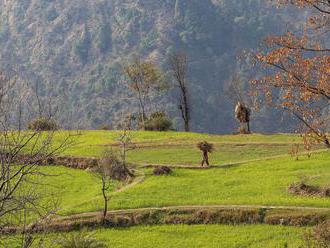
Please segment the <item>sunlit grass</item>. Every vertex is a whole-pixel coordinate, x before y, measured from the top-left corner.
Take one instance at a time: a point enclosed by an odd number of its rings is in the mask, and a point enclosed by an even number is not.
[[[124,248],[128,247],[135,248],[166,248],[189,247],[194,248],[243,247],[267,248],[284,247],[296,248],[300,247],[304,244],[303,237],[308,228],[287,227],[281,226],[255,225],[240,225],[236,226],[226,225],[200,225],[194,226],[178,225],[174,226],[168,225],[162,226],[144,226],[121,229],[101,229],[94,231],[94,235],[97,239],[102,241],[112,248]],[[45,247],[60,248],[55,242],[62,237],[61,234],[51,234],[46,237]],[[13,247],[20,242],[16,239],[7,237],[3,242],[4,247]]]
[[[298,135],[290,134],[284,134],[264,135],[260,134],[246,135],[214,135],[195,133],[169,132],[160,132],[134,131],[130,133],[132,137],[132,141],[137,148],[128,153],[128,161],[132,163],[145,164],[177,164],[198,165],[200,161],[200,153],[196,146],[198,142],[205,140],[209,142],[213,142],[215,146],[215,151],[211,157],[212,164],[223,164],[248,160],[258,159],[271,156],[288,154],[292,148],[292,144],[302,142]],[[119,150],[118,138],[122,131],[70,131],[75,144],[64,151],[62,155],[81,157],[97,157],[101,155],[105,149]],[[55,141],[68,134],[70,132],[59,132]]]
[[[311,177],[311,184],[324,185],[330,183],[330,172],[329,167],[330,153],[322,153],[313,156],[309,160],[306,156],[297,161],[290,157],[282,158],[266,161],[253,162],[232,167],[201,170],[175,169],[171,176],[151,176],[151,169],[145,169],[146,177],[143,182],[121,192],[113,193],[110,202],[110,208],[115,209],[123,209],[147,207],[156,207],[186,205],[246,205],[256,205],[330,207],[330,198],[294,196],[288,193],[287,189],[290,184],[299,180],[303,177]],[[62,206],[60,213],[68,214],[101,210],[102,200],[100,188],[100,184],[97,179],[87,172],[59,167],[44,167],[43,171],[62,174],[57,177],[43,178],[56,191]]]

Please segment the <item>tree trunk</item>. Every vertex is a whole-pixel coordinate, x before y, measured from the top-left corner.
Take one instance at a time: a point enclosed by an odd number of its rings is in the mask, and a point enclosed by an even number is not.
[[[143,130],[145,130],[145,105],[143,99],[143,97],[139,89],[138,90],[138,96],[140,117],[142,122]]]
[[[105,224],[106,216],[107,216],[108,204],[108,199],[106,195],[106,180],[103,176],[102,179],[102,192],[104,200],[104,205],[103,216],[102,220],[103,224]]]
[[[185,119],[184,117],[185,127],[185,131],[188,132],[190,131],[190,124],[189,126],[190,118],[190,112],[189,105],[188,101],[186,88],[184,86],[183,92],[182,90],[183,95],[184,105],[184,113],[185,111],[184,115]]]
[[[189,132],[190,130],[189,120],[185,120],[185,132]]]

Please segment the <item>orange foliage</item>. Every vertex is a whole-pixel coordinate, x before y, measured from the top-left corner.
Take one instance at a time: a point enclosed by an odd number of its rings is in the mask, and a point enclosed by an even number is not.
[[[280,36],[269,36],[264,40],[265,49],[253,55],[254,63],[258,64],[267,69],[268,75],[253,81],[252,84],[257,92],[268,102],[274,102],[272,91],[276,90],[280,91],[280,98],[275,101],[280,102],[282,108],[290,112],[302,122],[307,128],[307,133],[313,134],[319,140],[330,146],[326,133],[326,129],[329,125],[330,81],[330,49],[324,45],[325,41],[329,38],[328,33],[330,26],[330,1],[320,0],[274,0],[279,6],[288,5],[292,5],[301,8],[309,8],[311,13],[301,35],[289,31]]]

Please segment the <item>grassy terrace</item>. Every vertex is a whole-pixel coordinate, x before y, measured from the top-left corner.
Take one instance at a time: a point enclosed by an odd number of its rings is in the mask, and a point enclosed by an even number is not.
[[[293,196],[287,192],[287,187],[293,182],[299,181],[301,177],[310,177],[310,183],[317,185],[325,185],[330,182],[330,171],[329,166],[330,152],[314,154],[310,159],[303,157],[297,161],[290,157],[279,158],[271,160],[253,162],[225,168],[216,168],[207,170],[175,169],[173,175],[158,177],[151,175],[151,169],[143,169],[145,176],[144,181],[132,187],[120,192],[113,192],[110,203],[111,209],[121,209],[186,205],[213,205],[217,204],[234,205],[256,205],[330,207],[330,198]],[[43,178],[51,191],[61,199],[62,205],[62,214],[69,214],[101,210],[102,204],[98,181],[88,172],[60,167],[56,167],[56,173],[59,177]],[[54,173],[54,167],[43,167],[44,173]]]
[[[213,135],[193,133],[167,132],[131,132],[132,140],[138,148],[131,151],[128,155],[128,160],[133,163],[146,164],[169,164],[198,165],[200,160],[200,154],[195,145],[201,141],[206,140],[215,144],[215,151],[212,155],[211,159],[214,164],[223,164],[248,160],[258,159],[271,156],[286,154],[292,149],[292,143],[300,143],[301,141],[298,135],[289,135],[285,134],[267,135],[256,134],[252,135]],[[75,138],[76,145],[62,153],[65,155],[81,157],[98,157],[107,148],[118,149],[118,144],[117,139],[121,132],[114,131],[73,131],[72,134],[78,134]],[[59,133],[58,137],[67,134],[67,132]]]
[[[151,168],[137,167],[143,180],[132,186],[118,190],[119,184],[113,183],[110,204],[110,209],[126,209],[174,206],[247,205],[292,206],[330,208],[330,198],[295,196],[288,193],[287,188],[291,183],[299,181],[303,178],[308,178],[310,184],[324,186],[330,183],[330,151],[320,151],[309,158],[302,154],[297,161],[288,154],[293,145],[301,142],[300,136],[283,134],[271,135],[250,135],[224,136],[190,133],[181,133],[133,132],[133,141],[138,148],[129,152],[129,161],[135,164],[199,165],[200,153],[196,147],[197,142],[205,140],[214,143],[216,150],[210,157],[211,164],[224,166],[203,170],[176,168],[170,176],[153,176]],[[196,226],[174,225],[162,226],[140,226],[122,229],[100,229],[95,231],[96,237],[105,241],[111,247],[137,247],[141,248],[166,247],[294,247],[301,247],[303,235],[308,228],[302,228],[261,225],[200,225]],[[61,166],[40,166],[41,171],[54,176],[38,178],[39,184],[33,185],[34,189],[47,193],[60,201],[60,214],[64,216],[101,210],[103,205],[99,180],[87,171],[71,169]],[[99,156],[105,148],[118,149],[118,132],[110,131],[82,131],[75,138],[77,144],[62,155],[82,157]],[[6,240],[0,240],[0,247],[15,247],[15,241],[8,236]],[[56,247],[52,240],[56,240],[59,234],[49,234],[48,241],[51,247]],[[56,133],[57,143],[67,132]],[[228,165],[239,161],[239,164]]]
[[[305,230],[301,228],[278,227],[257,225],[255,226],[215,226],[170,226],[142,227],[132,228],[125,230],[104,230],[97,232],[97,236],[104,239],[112,247],[125,248],[123,247],[150,248],[157,247],[161,248],[186,247],[203,247],[207,248],[226,247],[282,247],[286,244],[290,247],[299,247],[301,244],[301,238]]]
[[[263,248],[282,247],[299,248],[303,243],[302,238],[306,230],[305,228],[283,227],[284,226],[250,225],[234,226],[214,225],[186,226],[170,226],[136,227],[124,229],[102,229],[95,231],[95,236],[99,239],[104,241],[112,248],[124,248],[128,247],[137,248],[164,248],[187,247],[197,248],[240,247],[258,247]],[[46,245],[52,245],[48,247],[58,248],[53,240],[59,239],[60,235],[50,235],[52,241],[47,240]],[[15,241],[9,239],[3,241],[4,247],[14,247]]]

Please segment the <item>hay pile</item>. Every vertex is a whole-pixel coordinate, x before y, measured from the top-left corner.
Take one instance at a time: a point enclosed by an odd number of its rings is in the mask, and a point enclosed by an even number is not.
[[[205,141],[201,142],[197,144],[197,148],[204,152],[207,152],[212,153],[214,150],[214,145],[210,143],[206,142],[208,141]]]
[[[298,182],[300,183],[294,183],[289,186],[288,190],[291,194],[307,196],[315,196],[326,197],[330,197],[330,187],[326,187],[322,188],[317,186],[308,185],[302,182]]]

